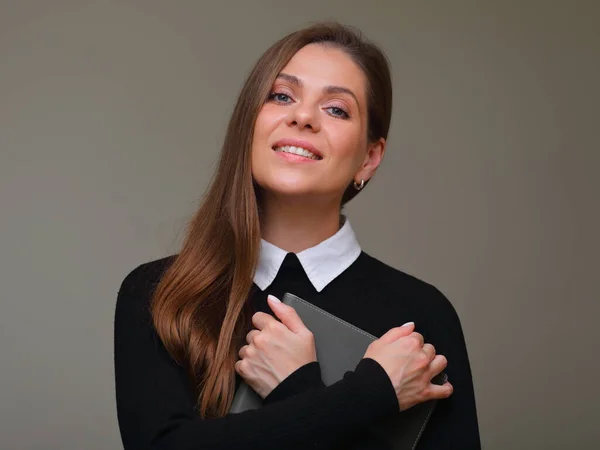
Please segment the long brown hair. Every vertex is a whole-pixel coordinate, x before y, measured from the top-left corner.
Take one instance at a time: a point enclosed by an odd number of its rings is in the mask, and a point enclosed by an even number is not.
[[[248,301],[259,252],[261,235],[259,222],[260,190],[253,182],[251,171],[251,146],[256,118],[269,94],[276,77],[298,50],[311,43],[335,46],[345,51],[365,73],[367,79],[368,119],[368,142],[387,137],[392,109],[391,82],[387,60],[378,47],[362,39],[360,32],[336,23],[320,23],[290,34],[277,42],[264,53],[251,72],[241,91],[228,126],[217,170],[199,209],[192,218],[181,250],[158,284],[152,300],[151,310],[155,328],[166,349],[176,362],[186,369],[198,395],[198,406],[201,417],[221,417],[227,413],[234,395],[237,353],[251,327],[251,306]],[[342,198],[342,205],[354,197],[358,191],[350,185]]]

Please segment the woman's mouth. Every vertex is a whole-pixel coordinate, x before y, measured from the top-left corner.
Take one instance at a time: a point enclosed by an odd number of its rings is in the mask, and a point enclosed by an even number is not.
[[[275,152],[288,154],[292,155],[296,155],[301,157],[313,160],[321,160],[321,157],[308,150],[301,147],[290,146],[284,145],[286,146],[280,146],[272,148]]]

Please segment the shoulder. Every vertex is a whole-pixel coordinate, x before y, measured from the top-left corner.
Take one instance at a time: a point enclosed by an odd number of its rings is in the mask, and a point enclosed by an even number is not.
[[[415,321],[418,330],[425,338],[427,342],[431,343],[443,354],[447,357],[451,356],[455,363],[461,361],[469,362],[465,350],[465,339],[461,321],[458,313],[452,302],[436,287],[432,284],[400,270],[394,268],[366,254],[365,256],[371,279],[369,282],[382,286],[388,301],[392,303],[401,311],[411,311],[411,315],[408,319]]]
[[[157,285],[163,275],[173,262],[175,259],[176,255],[172,255],[167,257],[141,264],[129,272],[125,277],[120,286],[120,291],[126,291],[130,292],[144,290],[150,290]]]
[[[141,264],[129,272],[122,281],[118,290],[116,311],[118,315],[125,312],[138,313],[146,311],[155,288],[166,271],[171,266],[177,255],[173,255],[167,257]]]
[[[428,311],[446,315],[450,319],[458,320],[458,318],[455,308],[449,299],[435,286],[429,282],[401,270],[395,268],[364,252],[362,254],[362,262],[364,269],[368,274],[370,282],[379,286],[392,297],[396,298],[400,298],[417,302]]]

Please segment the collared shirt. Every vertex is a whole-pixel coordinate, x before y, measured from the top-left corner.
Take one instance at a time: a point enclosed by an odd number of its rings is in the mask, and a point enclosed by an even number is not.
[[[336,234],[315,246],[304,250],[296,254],[307,276],[317,292],[321,292],[327,285],[347,269],[359,256],[362,250],[348,219],[342,215],[343,224]],[[262,239],[258,265],[254,277],[254,283],[264,292],[273,282],[288,252]]]

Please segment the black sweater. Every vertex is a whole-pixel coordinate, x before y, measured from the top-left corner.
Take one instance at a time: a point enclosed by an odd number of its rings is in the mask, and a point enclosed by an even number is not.
[[[255,450],[304,448],[335,449],[386,449],[368,434],[366,425],[399,409],[392,382],[382,367],[372,359],[364,359],[339,382],[327,387],[321,382],[319,362],[313,362],[298,369],[271,392],[260,409],[213,419],[201,419],[196,408],[196,396],[184,371],[167,353],[153,328],[148,307],[153,289],[173,258],[166,258],[139,266],[124,279],[118,294],[115,319],[115,368],[118,421],[125,450],[162,449],[236,449]],[[288,291],[376,336],[380,336],[392,328],[413,320],[419,333],[448,359],[447,376],[455,388],[452,396],[439,402],[418,444],[417,449],[480,449],[480,441],[471,372],[461,324],[452,304],[434,287],[388,266],[363,252],[355,262],[321,291],[317,292],[308,279],[296,255],[288,253],[271,287],[264,292],[254,285],[249,299],[256,310],[273,314],[265,300],[269,293],[281,298]]]

